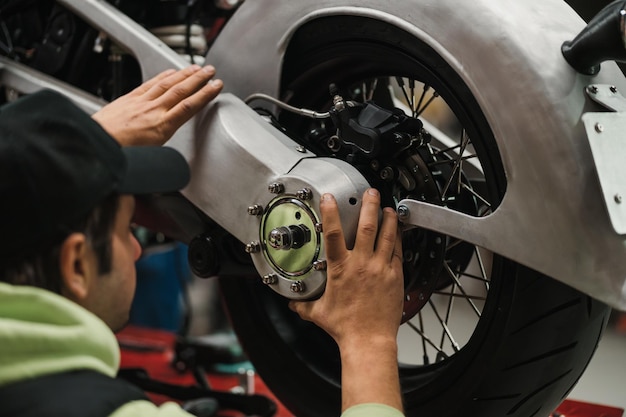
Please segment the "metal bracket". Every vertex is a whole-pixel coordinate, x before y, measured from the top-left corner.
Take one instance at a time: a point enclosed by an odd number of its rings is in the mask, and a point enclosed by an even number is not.
[[[593,157],[605,204],[614,230],[621,235],[626,234],[626,130],[626,110],[619,112],[587,113],[582,116]],[[603,94],[603,99],[613,104],[619,103],[626,109],[626,101],[620,94],[621,100],[608,98]]]
[[[626,100],[614,85],[593,84],[586,87],[586,93],[592,100],[610,110],[616,112],[626,112]]]

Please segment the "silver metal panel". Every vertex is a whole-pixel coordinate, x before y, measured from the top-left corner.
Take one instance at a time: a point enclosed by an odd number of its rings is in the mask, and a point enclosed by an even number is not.
[[[168,146],[176,148],[187,158],[191,168],[191,182],[181,193],[226,230],[244,243],[260,241],[260,217],[248,214],[248,207],[258,204],[265,208],[276,195],[268,192],[268,184],[278,182],[284,185],[284,195],[295,195],[298,190],[306,187],[312,191],[312,199],[308,202],[313,210],[317,213],[321,195],[326,192],[332,193],[337,199],[342,215],[342,224],[347,234],[354,235],[361,203],[361,197],[368,185],[359,172],[347,163],[338,160],[318,158],[300,147],[258,115],[233,94],[224,93],[217,99],[198,117],[192,141],[186,136],[178,136],[168,142]],[[307,290],[296,294],[289,289],[292,281],[282,278],[271,288],[290,298],[303,299],[318,294],[325,286],[325,272],[316,272],[306,279]],[[276,273],[261,253],[251,255],[256,267],[261,275]],[[323,250],[319,258],[325,258]]]
[[[598,178],[602,191],[606,207],[614,230],[621,235],[626,234],[626,113],[587,113],[582,117],[587,133],[588,140],[594,159]]]
[[[586,91],[590,98],[604,107],[613,111],[619,111],[623,112],[626,111],[626,100],[617,88],[617,87],[610,85],[602,85],[594,84],[587,87]]]
[[[215,64],[227,90],[241,97],[260,92],[274,95],[278,93],[284,53],[294,32],[301,24],[322,16],[349,14],[378,19],[412,34],[431,46],[460,74],[475,96],[495,135],[508,181],[508,188],[500,207],[486,219],[475,219],[419,203],[407,203],[413,212],[419,206],[419,216],[411,216],[411,222],[469,240],[571,285],[621,309],[626,309],[626,240],[614,231],[607,213],[581,118],[584,113],[597,110],[597,104],[586,98],[585,89],[591,83],[613,85],[626,92],[626,81],[616,65],[604,62],[599,75],[593,79],[576,73],[563,59],[559,48],[564,41],[573,39],[586,23],[561,0],[479,0],[465,7],[455,0],[407,0],[399,2],[382,2],[374,0],[322,0],[314,2],[286,0],[246,1],[227,26],[208,55],[208,61]]]
[[[56,91],[63,94],[69,98],[85,111],[91,114],[98,110],[106,102],[66,83],[4,57],[0,57],[0,85],[4,86],[8,94],[16,93],[19,94],[30,94],[42,89],[48,89]]]

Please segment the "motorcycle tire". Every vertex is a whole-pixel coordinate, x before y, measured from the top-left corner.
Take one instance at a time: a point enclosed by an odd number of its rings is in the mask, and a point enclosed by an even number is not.
[[[589,363],[608,320],[610,309],[605,305],[559,282],[521,265],[494,255],[490,267],[490,287],[478,323],[466,344],[454,354],[433,363],[399,365],[405,412],[407,416],[547,417],[569,393]],[[458,74],[430,47],[402,30],[379,21],[353,16],[322,17],[303,26],[294,36],[285,56],[282,83],[283,98],[296,106],[315,108],[328,100],[328,84],[332,82],[340,85],[380,76],[400,76],[425,81],[435,86],[471,134],[485,172],[487,192],[495,207],[505,193],[506,180],[492,132],[471,91]],[[221,289],[231,322],[243,347],[260,375],[275,395],[298,417],[338,416],[341,412],[340,362],[337,348],[333,340],[313,324],[303,321],[287,307],[287,301],[270,290],[256,277],[220,277]],[[293,131],[299,131],[298,122],[287,115],[279,119]],[[372,309],[376,304],[376,294],[372,294]]]

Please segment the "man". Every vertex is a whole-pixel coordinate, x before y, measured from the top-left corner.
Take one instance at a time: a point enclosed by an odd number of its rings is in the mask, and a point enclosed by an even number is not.
[[[0,295],[0,416],[88,415],[93,416],[186,416],[186,412],[171,402],[158,407],[145,400],[143,393],[114,378],[119,364],[119,350],[113,333],[126,323],[135,286],[135,263],[141,250],[130,229],[135,194],[175,191],[185,186],[189,175],[187,163],[174,149],[157,146],[136,147],[131,145],[162,145],[174,131],[220,92],[221,81],[207,82],[214,76],[214,68],[193,66],[177,72],[167,71],[107,106],[90,118],[67,100],[51,92],[37,93],[0,109],[0,227],[3,237],[0,249]],[[292,307],[306,319],[314,321],[328,331],[339,344],[344,365],[343,375],[345,415],[402,415],[397,373],[395,339],[402,308],[402,274],[395,213],[386,209],[381,228],[377,234],[379,195],[372,190],[364,196],[362,215],[355,249],[346,250],[336,206],[331,196],[325,196],[321,208],[328,244],[329,272],[328,291],[313,303],[292,303]],[[389,307],[371,314],[366,307],[364,281],[349,279],[366,270],[370,274],[367,287],[389,300]],[[353,314],[371,316],[369,328],[353,325]]]

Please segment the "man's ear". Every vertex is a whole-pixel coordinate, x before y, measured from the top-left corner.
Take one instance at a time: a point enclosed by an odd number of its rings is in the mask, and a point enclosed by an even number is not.
[[[86,236],[81,233],[72,233],[62,242],[59,258],[59,263],[61,278],[63,286],[62,291],[63,295],[79,303],[87,297],[90,283],[92,267],[90,268],[92,262]]]

